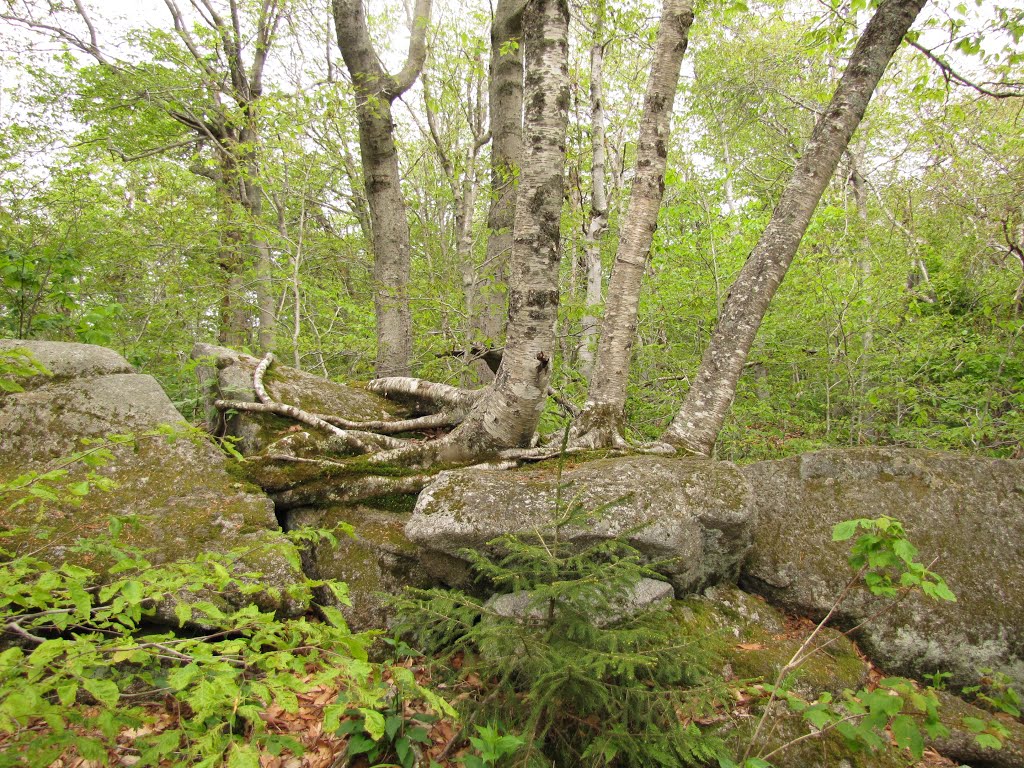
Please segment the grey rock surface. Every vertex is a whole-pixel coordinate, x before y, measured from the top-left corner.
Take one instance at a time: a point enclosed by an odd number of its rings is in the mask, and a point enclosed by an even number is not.
[[[114,459],[98,472],[114,480],[116,487],[108,492],[92,491],[78,506],[48,505],[45,511],[30,503],[6,515],[0,527],[25,530],[9,542],[17,549],[39,549],[40,556],[56,562],[66,559],[68,548],[77,538],[106,529],[109,515],[132,515],[142,524],[125,528],[126,541],[150,550],[149,559],[157,565],[210,552],[245,551],[238,568],[261,574],[257,582],[265,588],[253,596],[224,594],[217,597],[230,605],[256,601],[261,607],[294,614],[304,611],[308,597],[301,592],[302,573],[293,565],[299,555],[280,531],[270,499],[256,488],[229,474],[224,455],[207,440],[144,435],[161,425],[188,427],[153,377],[135,374],[129,364],[112,350],[88,345],[30,341],[4,342],[4,346],[26,347],[56,375],[52,377],[31,377],[24,392],[0,395],[0,434],[4,435],[0,458],[0,479],[9,479],[25,471],[51,469],[55,462],[83,448],[82,438],[100,438],[112,434],[134,434],[137,443],[113,448]],[[162,608],[161,618],[175,623],[171,605]],[[86,469],[79,464],[72,467],[71,480],[80,477]],[[45,527],[53,530],[49,539],[39,539]]]
[[[736,467],[727,462],[642,456],[590,461],[565,470],[559,478],[556,466],[543,466],[513,471],[458,470],[442,473],[422,491],[406,530],[409,539],[437,556],[433,562],[425,561],[439,580],[455,584],[465,575],[455,566],[463,549],[486,550],[489,542],[505,534],[534,535],[550,529],[558,504],[601,513],[585,526],[568,526],[562,533],[563,540],[581,544],[623,536],[672,583],[678,594],[699,590],[711,584],[734,579],[751,542],[752,511],[749,487]]]
[[[628,618],[649,610],[660,608],[667,608],[673,597],[673,587],[666,582],[644,577],[616,602],[605,615],[595,615],[592,622],[599,627],[609,626]],[[546,613],[543,608],[534,604],[535,594],[529,591],[520,591],[493,596],[486,604],[487,609],[499,616],[522,620],[539,621],[545,619]]]
[[[353,631],[385,628],[393,615],[387,597],[401,593],[407,587],[428,588],[433,585],[420,564],[417,547],[406,539],[403,529],[410,513],[375,507],[368,504],[340,505],[323,508],[298,508],[287,512],[287,526],[291,529],[310,527],[336,531],[336,546],[325,539],[308,546],[303,553],[304,570],[311,577],[345,582],[351,605],[340,604],[325,590],[317,596],[319,601],[336,605],[342,612]],[[339,523],[351,526],[351,536],[338,530]]]
[[[941,671],[953,673],[953,683],[972,684],[983,667],[1001,671],[1024,686],[1024,462],[976,458],[931,451],[890,448],[866,448],[845,450],[825,450],[783,460],[754,463],[741,470],[754,488],[758,513],[754,549],[742,573],[741,584],[787,611],[822,618],[852,575],[846,564],[849,543],[832,543],[831,528],[842,520],[887,515],[902,521],[924,564],[939,558],[932,570],[941,573],[959,599],[955,603],[939,602],[915,593],[862,628],[857,636],[866,652],[885,670],[914,676]],[[881,601],[863,590],[855,592],[840,608],[838,623],[851,627],[882,608]]]

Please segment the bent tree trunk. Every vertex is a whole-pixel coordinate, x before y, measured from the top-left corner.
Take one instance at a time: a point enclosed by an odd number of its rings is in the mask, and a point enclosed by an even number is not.
[[[414,83],[424,63],[426,55],[426,30],[431,11],[431,0],[417,0],[406,63],[399,75],[391,76],[383,68],[370,38],[362,0],[333,0],[333,12],[339,48],[352,80],[355,93],[363,172],[372,233],[374,294],[377,338],[376,376],[408,375],[412,345],[412,329],[408,290],[411,266],[411,243],[405,203],[401,193],[397,150],[393,135],[392,103]]]
[[[661,440],[694,454],[710,455],[734,396],[743,367],[765,313],[791,262],[821,197],[864,114],[877,83],[926,0],[883,0],[858,42],[834,96],[818,122],[767,227],[733,285],[698,372],[679,413],[664,434]]]
[[[585,448],[623,445],[622,426],[631,349],[635,338],[641,286],[663,196],[671,120],[682,59],[688,43],[688,32],[693,20],[692,0],[665,0],[644,105],[637,152],[637,169],[610,281],[594,370],[585,407],[575,427],[574,442]]]

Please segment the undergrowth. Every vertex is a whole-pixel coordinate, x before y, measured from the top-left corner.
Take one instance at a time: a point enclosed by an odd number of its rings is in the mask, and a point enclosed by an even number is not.
[[[509,611],[460,591],[437,590],[411,591],[397,601],[399,616],[398,631],[428,655],[450,659],[457,655],[464,669],[486,681],[487,694],[474,701],[466,720],[500,721],[507,732],[518,734],[523,744],[512,759],[513,765],[648,766],[702,765],[717,760],[723,747],[716,737],[702,732],[696,722],[714,711],[729,694],[716,670],[721,662],[715,637],[681,636],[678,617],[665,607],[629,615],[629,596],[640,581],[656,574],[624,538],[579,546],[566,543],[564,532],[614,508],[588,511],[571,504],[556,512],[550,525],[528,537],[505,536],[492,542],[500,556],[466,552],[480,578],[521,600],[521,610]]]

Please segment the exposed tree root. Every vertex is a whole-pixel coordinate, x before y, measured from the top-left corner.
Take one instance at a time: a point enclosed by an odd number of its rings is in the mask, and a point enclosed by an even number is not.
[[[362,454],[371,453],[383,449],[393,449],[402,445],[403,441],[372,432],[341,429],[317,415],[308,412],[291,405],[279,403],[273,400],[266,390],[263,380],[266,372],[275,359],[274,353],[268,353],[255,368],[253,379],[253,388],[260,403],[238,401],[216,400],[214,404],[218,409],[251,412],[273,413],[291,418],[299,422],[327,433],[341,441],[350,449]]]
[[[320,414],[316,415],[327,422],[342,429],[367,431],[387,435],[431,429],[455,427],[465,418],[465,412],[455,412],[446,410],[435,414],[430,414],[420,417],[395,421],[368,421],[364,422],[350,421],[339,417]]]
[[[471,390],[463,389],[444,384],[411,377],[384,377],[372,380],[366,384],[366,389],[380,395],[426,409],[449,409],[455,412],[468,409],[473,405],[486,393],[486,389]]]
[[[328,435],[327,451],[355,451],[365,456],[362,467],[353,466],[354,459],[308,456],[310,435],[304,432],[287,435],[265,448],[261,461],[307,466],[318,479],[269,490],[280,508],[287,509],[314,503],[351,503],[382,495],[397,493],[418,493],[434,475],[428,470],[439,465],[481,470],[503,470],[567,455],[605,449],[615,452],[673,453],[671,446],[661,444],[635,445],[623,438],[614,419],[603,418],[601,412],[581,411],[551,388],[548,392],[570,416],[579,418],[567,440],[553,441],[541,446],[494,450],[481,424],[466,420],[472,409],[489,390],[468,390],[409,377],[388,377],[369,382],[367,390],[410,404],[417,409],[439,409],[423,416],[395,421],[354,421],[330,415],[311,413],[292,405],[276,402],[265,389],[264,378],[275,357],[270,353],[261,360],[253,375],[253,388],[260,403],[216,400],[217,408],[285,416]],[[403,440],[388,436],[395,433],[454,427],[454,431],[429,441]],[[405,468],[417,474],[397,475],[383,473],[384,467]],[[373,466],[380,466],[382,474],[374,474]]]
[[[343,443],[350,449],[362,454],[372,453],[382,449],[387,450],[401,446],[405,442],[385,435],[364,431],[343,430],[314,414],[309,413],[293,406],[275,402],[261,403],[221,400],[214,401],[215,407],[222,410],[235,410],[241,412],[268,413],[289,417],[306,425],[325,432]]]

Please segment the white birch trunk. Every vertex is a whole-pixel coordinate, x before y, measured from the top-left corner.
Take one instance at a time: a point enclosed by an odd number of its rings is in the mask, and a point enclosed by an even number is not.
[[[583,375],[589,380],[593,372],[595,344],[598,332],[599,320],[597,313],[603,298],[603,283],[601,249],[601,238],[608,226],[609,214],[605,174],[606,165],[604,101],[603,89],[604,29],[605,5],[603,1],[598,4],[593,43],[591,47],[591,74],[590,91],[592,158],[592,181],[591,208],[585,240],[586,286],[585,304],[586,308],[581,325],[581,334],[577,354]]]
[[[640,294],[663,194],[672,115],[682,59],[688,43],[688,32],[693,20],[692,0],[665,0],[646,93],[637,151],[637,169],[610,281],[595,366],[584,410],[576,426],[576,439],[594,447],[620,444],[631,350],[635,338]]]

